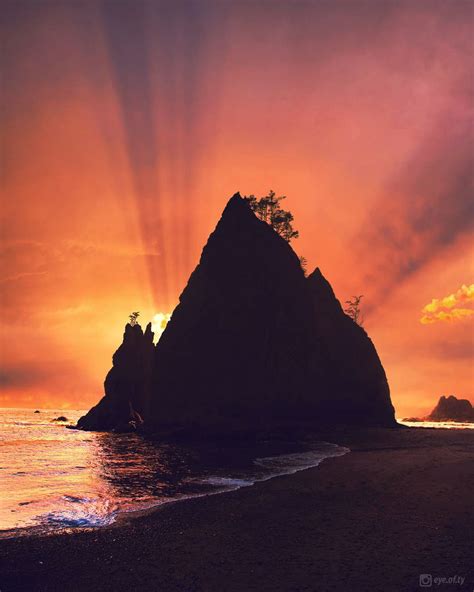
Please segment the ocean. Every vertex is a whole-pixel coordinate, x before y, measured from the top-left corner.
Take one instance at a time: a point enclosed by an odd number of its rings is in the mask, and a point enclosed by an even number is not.
[[[111,434],[86,432],[67,429],[65,425],[74,424],[85,410],[54,410],[0,409],[0,538],[43,534],[81,528],[97,528],[113,523],[121,513],[147,509],[174,500],[212,494],[251,485],[255,482],[317,466],[322,460],[347,453],[348,449],[326,442],[285,443],[263,442],[258,444],[241,442],[235,445],[180,446],[153,442],[134,434]],[[60,416],[66,416],[68,421],[53,421]]]

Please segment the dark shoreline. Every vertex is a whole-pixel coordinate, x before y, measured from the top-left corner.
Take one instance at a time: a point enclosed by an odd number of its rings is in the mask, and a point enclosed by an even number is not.
[[[443,584],[435,587],[441,590],[472,590],[474,579],[472,556],[474,469],[474,433],[470,430],[411,428],[321,434],[321,438],[351,448],[351,454],[326,460],[318,467],[218,495],[179,501],[129,516],[124,515],[113,525],[99,529],[48,536],[0,540],[1,591],[71,590],[248,591],[390,591],[419,590],[419,574],[430,574],[434,577],[465,577],[464,584]]]

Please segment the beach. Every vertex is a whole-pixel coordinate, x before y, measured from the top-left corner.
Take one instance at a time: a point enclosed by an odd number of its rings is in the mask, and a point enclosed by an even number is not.
[[[105,590],[212,591],[401,591],[420,590],[420,575],[430,576],[433,588],[441,590],[472,590],[474,583],[473,552],[474,430],[406,428],[351,431],[341,430],[321,434],[321,438],[351,448],[350,454],[326,460],[318,467],[221,494],[170,503],[138,515],[125,515],[112,526],[40,537],[33,536],[0,541],[1,591]]]

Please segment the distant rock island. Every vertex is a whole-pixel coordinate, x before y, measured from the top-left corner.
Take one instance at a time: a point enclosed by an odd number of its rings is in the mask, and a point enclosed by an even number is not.
[[[470,422],[474,422],[474,409],[470,401],[466,399],[459,399],[452,395],[450,396],[441,396],[437,404],[430,414],[422,418],[418,418],[414,417],[405,419],[405,421],[419,422],[426,421],[437,421]]]
[[[113,366],[105,380],[105,396],[76,424],[79,429],[125,431],[139,428],[154,431],[232,432],[236,430],[264,430],[287,424],[359,424],[375,426],[396,426],[385,373],[375,348],[364,329],[345,314],[330,285],[318,268],[306,279],[297,255],[288,244],[271,226],[257,218],[246,201],[237,193],[228,202],[214,232],[210,236],[201,256],[158,343],[154,345],[151,324],[143,331],[139,324],[126,324],[123,342],[113,356]]]

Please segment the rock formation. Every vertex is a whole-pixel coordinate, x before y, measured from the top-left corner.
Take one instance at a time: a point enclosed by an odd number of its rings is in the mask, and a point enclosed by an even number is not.
[[[426,418],[429,421],[444,421],[467,422],[474,422],[474,408],[468,399],[458,399],[452,395],[450,396],[441,396],[436,406]]]
[[[154,348],[153,339],[154,335],[149,322],[144,333],[139,324],[131,325],[126,325],[122,343],[113,356],[113,366],[107,375],[104,384],[105,396],[84,416],[79,419],[77,425],[78,429],[97,430],[131,431],[142,423],[142,417],[146,416],[150,399],[150,389],[149,389]]]
[[[365,330],[345,314],[329,283],[318,268],[306,279],[313,306],[313,330],[314,348],[310,368],[310,381],[314,386],[313,396],[318,400],[318,416],[328,423],[352,423],[374,425],[390,425],[394,423],[394,410],[391,404],[387,379],[376,350]]]
[[[229,201],[216,228],[203,250],[202,255],[158,344],[154,348],[150,328],[143,334],[140,327],[127,325],[123,343],[114,356],[114,364],[105,382],[105,398],[78,422],[78,427],[86,429],[112,429],[130,422],[130,410],[138,412],[150,429],[163,430],[186,428],[223,431],[266,429],[285,423],[363,423],[371,425],[396,425],[386,377],[374,346],[364,330],[344,313],[329,284],[318,269],[306,279],[297,256],[289,244],[267,224],[256,217],[244,199],[237,193]]]
[[[267,224],[256,217],[243,199],[237,195],[229,201],[217,226],[204,249],[199,264],[192,274],[156,349],[151,420],[156,425],[226,424],[264,426],[284,417],[309,413],[300,403],[304,385],[301,369],[306,363],[310,333],[308,321],[309,307],[304,275],[297,256],[288,244]]]

